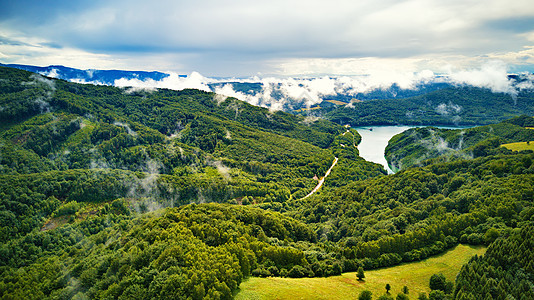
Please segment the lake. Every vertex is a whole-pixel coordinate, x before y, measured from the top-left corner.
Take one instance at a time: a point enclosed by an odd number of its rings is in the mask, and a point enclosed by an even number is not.
[[[385,158],[384,152],[389,140],[395,135],[411,128],[420,127],[428,127],[426,126],[369,126],[365,127],[354,127],[362,137],[362,141],[358,146],[360,156],[366,160],[383,165],[389,175],[394,173],[389,167]],[[447,127],[435,126],[435,127],[447,129],[458,129],[469,128],[467,127]]]
[[[354,127],[362,137],[361,143],[357,146],[361,157],[368,161],[374,162],[383,165],[389,175],[394,173],[389,167],[385,158],[384,152],[389,140],[395,135],[416,126],[373,126],[369,127]]]

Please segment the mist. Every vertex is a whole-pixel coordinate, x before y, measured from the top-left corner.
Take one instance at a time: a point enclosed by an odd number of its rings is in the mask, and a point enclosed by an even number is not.
[[[457,67],[443,66],[440,73],[425,69],[417,72],[391,67],[366,65],[364,69],[359,70],[363,74],[336,76],[332,75],[291,77],[257,76],[242,78],[217,78],[207,77],[197,72],[193,72],[186,76],[174,72],[159,80],[152,79],[124,78],[114,80],[113,85],[124,89],[126,94],[140,91],[151,92],[161,89],[181,90],[194,89],[216,93],[214,100],[219,104],[231,97],[244,101],[252,105],[268,108],[272,111],[285,110],[285,111],[303,108],[308,109],[318,105],[326,100],[340,100],[350,106],[352,100],[385,99],[393,99],[419,95],[426,92],[448,86],[470,86],[488,89],[495,93],[505,93],[515,97],[521,91],[534,89],[534,76],[527,73],[509,77],[508,67],[503,61],[492,60],[475,67],[461,69]],[[462,109],[447,103],[443,103],[436,107],[436,112],[442,115],[452,115]],[[31,84],[50,84],[51,80],[42,77],[32,79]],[[97,81],[87,81],[71,77],[70,81],[80,83],[103,84]],[[53,68],[47,75],[54,77],[56,73]],[[240,109],[236,108],[236,116]]]

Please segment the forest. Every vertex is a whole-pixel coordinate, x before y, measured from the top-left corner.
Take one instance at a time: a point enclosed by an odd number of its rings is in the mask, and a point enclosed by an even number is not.
[[[458,158],[469,158],[485,156],[500,153],[513,153],[500,145],[508,143],[521,142],[529,142],[534,140],[534,130],[530,129],[534,124],[534,118],[524,115],[495,124],[462,129],[444,129],[428,127],[410,129],[395,136],[390,140],[385,152],[388,163],[395,171],[415,165],[420,166],[437,161],[446,161]]]
[[[249,105],[239,100],[197,90],[146,90],[77,84],[0,66],[0,299],[232,299],[247,276],[324,277],[361,269],[370,270],[424,259],[460,244],[489,246],[486,256],[474,258],[463,267],[452,287],[431,293],[431,299],[530,299],[533,293],[532,230],[534,219],[534,152],[512,151],[499,146],[505,143],[533,140],[534,118],[524,115],[495,124],[462,130],[415,129],[394,137],[387,149],[388,158],[400,171],[388,176],[382,166],[360,158],[357,146],[361,139],[357,131],[328,120],[299,116]],[[318,192],[306,198],[336,159],[337,163]],[[433,151],[428,141],[443,141],[451,151]],[[530,93],[517,97],[518,106],[532,107]],[[494,117],[476,123],[493,123]]]
[[[534,96],[530,90],[519,90],[517,94],[507,93],[495,93],[488,89],[469,86],[451,86],[429,92],[425,94],[401,99],[373,99],[362,101],[352,101],[346,105],[334,107],[327,107],[315,112],[338,124],[349,124],[353,126],[384,125],[422,125],[445,126],[463,126],[486,125],[496,123],[521,115],[534,115],[534,108],[533,104]]]

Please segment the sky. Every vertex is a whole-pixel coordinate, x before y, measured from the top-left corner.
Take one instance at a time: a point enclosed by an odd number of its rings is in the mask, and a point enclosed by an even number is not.
[[[174,72],[187,75],[193,72],[212,77],[282,76],[344,76],[361,75],[388,76],[399,73],[418,73],[429,71],[438,74],[460,74],[484,69],[488,64],[504,66],[507,72],[534,72],[534,5],[532,0],[445,0],[405,0],[255,1],[245,0],[223,1],[198,0],[150,1],[126,0],[110,1],[49,1],[1,0],[0,19],[0,62],[43,66],[60,65],[83,69],[114,69]]]

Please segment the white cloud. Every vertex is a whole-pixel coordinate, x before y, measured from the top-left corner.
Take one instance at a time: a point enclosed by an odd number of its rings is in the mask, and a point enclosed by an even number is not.
[[[455,71],[453,71],[448,75],[452,82],[462,84],[467,84],[478,87],[488,88],[495,92],[500,92],[513,94],[516,92],[514,87],[512,85],[512,81],[508,79],[507,66],[501,61],[492,61],[483,65],[478,69]]]
[[[0,26],[4,31],[17,30],[15,38],[34,42],[16,45],[0,44],[0,57],[7,62],[43,65],[62,64],[85,69],[89,68],[156,69],[187,73],[198,71],[204,74],[228,76],[249,76],[258,72],[269,74],[273,66],[284,75],[328,74],[341,75],[368,74],[355,72],[353,62],[347,66],[343,63],[355,59],[359,64],[369,58],[388,60],[400,70],[408,64],[409,72],[426,70],[439,71],[421,65],[433,63],[427,61],[458,56],[476,61],[483,56],[525,65],[524,56],[511,57],[533,44],[533,32],[515,25],[511,20],[534,18],[534,7],[530,0],[509,1],[505,0],[461,0],[441,1],[437,0],[363,1],[336,0],[332,3],[316,0],[289,1],[276,0],[265,2],[238,0],[229,2],[208,0],[190,1],[98,1],[80,4],[72,3],[39,11],[24,2],[11,4],[2,15]],[[50,42],[61,45],[61,49],[44,45]],[[286,63],[301,59],[303,64]],[[313,63],[305,68],[304,62]],[[0,38],[7,36],[0,31]],[[534,64],[532,57],[528,63]]]
[[[132,87],[136,88],[141,89],[151,90],[155,88],[163,88],[176,90],[191,89],[197,89],[205,91],[211,91],[207,84],[212,81],[215,81],[210,79],[203,76],[197,72],[193,72],[188,76],[184,78],[175,73],[172,73],[167,77],[159,81],[156,81],[152,79],[148,79],[143,81],[138,79],[130,79],[122,78],[114,81],[114,85],[120,87]]]
[[[151,90],[157,88],[167,88],[177,90],[192,88],[215,92],[214,100],[219,104],[228,97],[233,97],[257,106],[267,107],[273,110],[282,110],[293,107],[299,102],[308,107],[318,104],[332,96],[365,94],[377,90],[389,90],[395,83],[400,89],[415,90],[421,85],[431,82],[448,82],[454,84],[463,84],[490,89],[494,92],[502,92],[515,95],[518,89],[529,89],[532,85],[532,78],[517,85],[514,81],[509,79],[506,64],[501,61],[491,61],[483,64],[476,68],[459,69],[450,65],[442,68],[445,72],[437,74],[429,70],[418,72],[408,70],[404,71],[392,68],[388,70],[381,62],[374,64],[369,61],[361,65],[359,70],[367,74],[356,76],[343,76],[333,77],[329,76],[311,77],[252,77],[244,79],[216,79],[205,77],[194,71],[187,79],[174,74],[159,81],[152,80],[122,79],[115,81],[115,85],[121,87],[131,87],[138,89]],[[235,90],[232,84],[223,82],[259,83],[261,87],[260,91],[246,93]],[[460,112],[461,108],[452,104],[443,103],[436,107],[436,112],[445,115],[454,115]],[[222,83],[211,90],[208,83]]]

